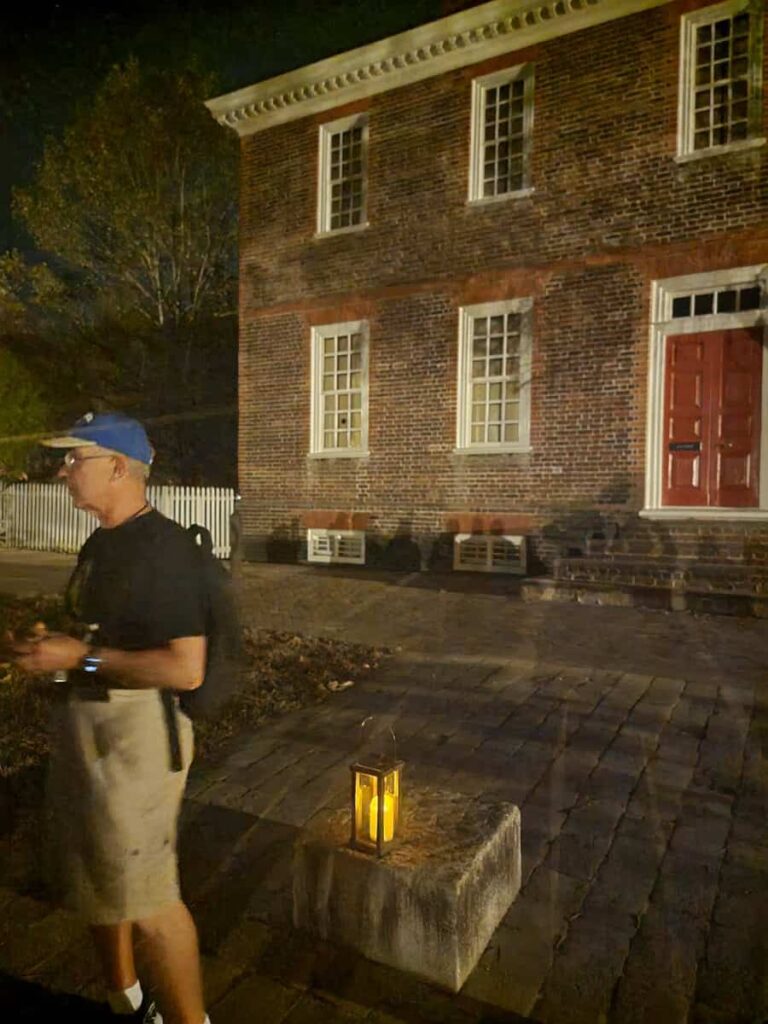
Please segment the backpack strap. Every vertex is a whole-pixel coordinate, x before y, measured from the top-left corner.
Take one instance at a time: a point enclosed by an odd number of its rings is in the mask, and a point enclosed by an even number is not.
[[[193,539],[196,545],[206,554],[213,555],[213,539],[210,531],[207,527],[197,524],[193,524],[187,528],[187,532]]]

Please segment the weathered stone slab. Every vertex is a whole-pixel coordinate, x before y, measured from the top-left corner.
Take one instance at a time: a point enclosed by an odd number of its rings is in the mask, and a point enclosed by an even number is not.
[[[512,804],[470,800],[459,794],[430,788],[408,789],[401,816],[401,840],[382,860],[349,848],[349,809],[327,811],[314,818],[295,844],[293,881],[294,924],[327,939],[356,949],[371,959],[417,975],[457,992],[479,959],[492,934],[521,888],[520,810]]]

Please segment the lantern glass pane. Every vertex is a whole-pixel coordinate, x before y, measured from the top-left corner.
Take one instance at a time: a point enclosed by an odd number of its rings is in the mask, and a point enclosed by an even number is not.
[[[354,840],[362,846],[382,851],[382,847],[393,841],[397,835],[400,815],[400,764],[384,771],[366,771],[362,765],[354,767]]]
[[[384,778],[384,806],[385,810],[384,841],[390,841],[396,833],[399,825],[400,805],[400,769],[396,768]]]
[[[375,776],[360,772],[355,772],[355,834],[358,840],[369,845],[376,845],[376,831],[371,829],[371,810],[377,800],[378,786],[378,780]],[[373,816],[375,822],[375,812]]]

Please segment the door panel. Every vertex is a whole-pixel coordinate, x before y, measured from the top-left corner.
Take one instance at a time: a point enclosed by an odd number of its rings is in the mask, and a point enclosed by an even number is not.
[[[756,507],[759,503],[759,483],[758,476],[760,432],[762,351],[759,329],[724,331],[720,338],[721,353],[715,383],[714,403],[718,409],[713,421],[713,445],[715,457],[712,461],[711,504],[720,507]]]
[[[695,335],[680,335],[667,338],[666,357],[663,503],[667,505],[699,506],[707,503],[707,478],[702,473],[702,440],[709,430],[709,411],[705,393],[711,372],[708,361],[709,350],[702,337]]]
[[[754,328],[684,335],[670,336],[666,344],[663,473],[663,501],[665,505],[700,507],[756,507],[759,503],[759,478],[760,414],[762,390],[762,331]]]

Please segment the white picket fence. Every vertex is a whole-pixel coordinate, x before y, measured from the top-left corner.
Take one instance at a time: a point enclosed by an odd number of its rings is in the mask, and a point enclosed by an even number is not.
[[[74,508],[64,482],[52,483],[23,483],[11,485],[0,492],[0,536],[6,547],[46,551],[76,552],[98,524],[92,515]],[[225,488],[149,485],[148,500],[161,513],[185,526],[195,523],[207,527],[212,535],[215,555],[220,558],[228,558],[230,554],[230,518],[235,506],[235,491]]]

